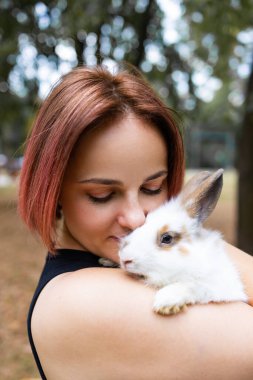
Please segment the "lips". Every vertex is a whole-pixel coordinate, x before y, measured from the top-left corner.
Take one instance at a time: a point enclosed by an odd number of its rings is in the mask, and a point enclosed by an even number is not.
[[[110,236],[110,238],[115,240],[120,241],[125,237],[127,236],[125,235],[121,235],[123,236]]]

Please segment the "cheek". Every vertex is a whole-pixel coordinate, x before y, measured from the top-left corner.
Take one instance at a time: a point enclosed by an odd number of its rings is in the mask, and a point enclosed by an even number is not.
[[[67,225],[72,231],[74,230],[84,234],[86,233],[93,234],[107,228],[111,223],[113,219],[113,214],[111,210],[106,207],[102,207],[98,205],[93,204],[86,200],[82,200],[79,202],[77,201],[65,209],[65,213],[63,210]]]
[[[167,195],[167,191],[164,191],[158,196],[151,197],[147,200],[146,198],[146,207],[143,207],[149,212],[153,211],[156,209],[166,202],[168,199]]]

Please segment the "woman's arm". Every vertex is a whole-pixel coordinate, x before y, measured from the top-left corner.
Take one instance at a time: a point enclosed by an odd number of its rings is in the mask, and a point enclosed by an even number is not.
[[[244,284],[245,290],[249,298],[248,304],[249,303],[252,307],[253,305],[253,256],[250,255],[229,244],[226,244],[227,251],[232,261],[233,261],[240,273],[240,275]]]
[[[80,380],[153,380],[157,378],[167,380],[173,379],[188,380],[198,379],[215,380],[253,380],[253,309],[245,303],[215,304],[189,307],[187,312],[175,316],[163,317],[155,314],[152,310],[154,290],[145,286],[139,281],[131,278],[119,269],[92,268],[59,276],[50,282],[42,292],[35,307],[32,323],[33,336],[44,369],[48,379],[67,380],[71,379]]]

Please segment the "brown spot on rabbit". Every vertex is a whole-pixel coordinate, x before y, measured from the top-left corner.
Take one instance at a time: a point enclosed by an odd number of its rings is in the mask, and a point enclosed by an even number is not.
[[[179,251],[182,255],[186,255],[190,252],[189,251],[186,247],[182,245],[183,246],[180,246],[178,247]]]

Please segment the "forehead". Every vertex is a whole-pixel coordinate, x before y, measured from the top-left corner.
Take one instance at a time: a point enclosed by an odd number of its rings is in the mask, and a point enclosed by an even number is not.
[[[133,115],[128,115],[119,119],[101,125],[97,128],[82,136],[74,150],[72,157],[68,166],[70,170],[78,175],[107,175],[110,179],[113,174],[113,170],[121,168],[123,171],[125,166],[132,169],[134,174],[140,165],[152,172],[154,170],[167,168],[167,151],[165,141],[156,127],[144,120],[140,119]]]

